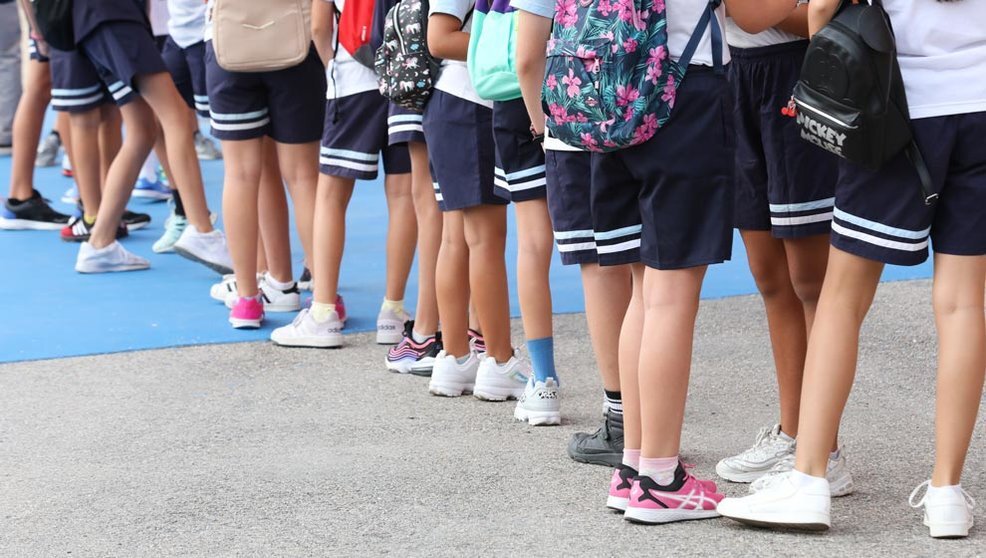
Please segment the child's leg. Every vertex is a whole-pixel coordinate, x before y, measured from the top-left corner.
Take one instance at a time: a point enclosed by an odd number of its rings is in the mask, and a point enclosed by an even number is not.
[[[833,248],[830,253],[828,268],[807,353],[802,391],[796,466],[797,470],[816,477],[825,477],[830,453],[854,378],[857,364],[860,327],[871,305],[884,265],[880,262],[870,260]]]
[[[268,272],[273,279],[281,283],[293,283],[289,226],[289,215],[285,190],[280,171],[275,142],[267,138],[263,138],[263,168],[261,173],[259,195],[259,240],[260,250],[257,255],[264,255],[264,266],[258,266],[258,270]]]
[[[122,147],[122,120],[120,110],[112,104],[105,104],[100,107],[101,123],[98,136],[100,176],[104,184],[111,165]]]
[[[466,242],[463,211],[452,211],[443,213],[443,226],[442,241],[436,265],[436,292],[439,314],[443,332],[443,343],[446,353],[460,359],[470,353],[467,331],[469,324],[470,289],[464,287],[470,285],[470,249]]]
[[[506,236],[506,206],[480,205],[463,210],[464,233],[469,252],[469,285],[485,339],[488,356],[494,358],[497,363],[506,363],[514,354],[511,343],[508,288],[504,256]]]
[[[640,347],[639,392],[649,394],[640,399],[642,429],[641,458],[659,458],[678,457],[680,449],[680,440],[689,381],[695,323],[698,311],[701,288],[707,266],[675,270],[659,270],[648,268],[644,274],[643,296],[645,313],[642,339],[648,340]]]
[[[23,201],[31,198],[33,194],[33,184],[35,148],[40,138],[45,112],[51,99],[51,77],[48,63],[32,61],[27,65],[24,83],[24,91],[16,110],[13,125],[13,146],[9,194],[10,198]]]
[[[590,337],[604,389],[608,392],[621,392],[619,358],[619,347],[622,327],[633,290],[632,275],[629,266],[600,266],[596,264],[583,264],[581,269],[586,315]]]
[[[385,299],[391,301],[403,301],[408,278],[414,259],[417,229],[412,192],[412,174],[404,174],[386,175],[384,184],[388,211],[386,285]]]
[[[542,381],[548,377],[557,377],[554,366],[552,335],[552,305],[549,276],[554,241],[551,221],[549,216],[546,197],[515,203],[518,235],[518,254],[517,267],[518,291],[525,334],[536,378]]]
[[[100,166],[101,158],[99,139],[101,124],[101,108],[94,108],[83,112],[75,112],[70,114],[69,119],[71,132],[64,144],[67,152],[71,154],[71,158],[73,165],[73,177],[76,182],[86,218],[94,219],[99,212],[101,203],[101,187],[103,183]]]
[[[803,306],[807,329],[810,335],[827,267],[829,248],[829,235],[816,235],[808,237],[795,239],[784,239],[784,248],[786,253],[791,283],[797,295]]]
[[[335,304],[338,293],[339,276],[345,241],[346,211],[354,190],[355,179],[320,174],[318,181],[317,198],[315,207],[314,226],[314,243],[313,296],[314,302],[324,304]]]
[[[442,240],[442,214],[436,201],[433,184],[428,164],[427,146],[420,142],[410,142],[408,146],[410,153],[412,168],[412,193],[417,226],[418,282],[418,298],[416,303],[415,332],[427,336],[433,335],[437,331],[439,323],[438,306],[436,295],[436,268]]]
[[[624,422],[624,448],[631,450],[642,450],[641,410],[641,391],[639,371],[643,330],[645,317],[643,292],[644,278],[644,266],[640,264],[630,264],[632,276],[632,293],[620,333],[618,358]]]
[[[314,268],[314,232],[314,222],[317,192],[320,178],[318,170],[318,142],[308,142],[306,143],[276,143],[277,155],[281,176],[285,181],[293,203],[295,223],[309,269]]]
[[[936,396],[936,450],[932,485],[938,487],[958,485],[976,422],[983,389],[986,366],[986,324],[983,319],[984,311],[983,285],[986,280],[986,256],[953,256],[939,253],[935,255],[935,278],[933,295],[939,343],[938,374]]]
[[[252,297],[258,294],[257,278],[258,212],[258,198],[263,167],[264,155],[262,137],[239,141],[222,141],[224,155],[223,215],[227,237],[227,242],[235,273],[237,290],[240,297]]]

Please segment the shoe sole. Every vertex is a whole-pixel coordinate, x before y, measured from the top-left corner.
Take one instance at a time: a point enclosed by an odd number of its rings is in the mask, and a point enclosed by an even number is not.
[[[159,249],[152,247],[152,251],[155,253],[159,254],[163,254],[174,253],[175,251],[173,246],[170,246],[170,247]]]
[[[746,525],[762,528],[800,531],[817,532],[826,531],[830,528],[830,524],[826,521],[824,517],[813,514],[807,514],[812,517],[806,517],[804,521],[791,521],[791,514],[778,514],[778,521],[772,521],[768,519],[744,517],[737,515],[728,515],[719,513],[722,516]]]
[[[128,232],[139,230],[149,226],[150,221],[146,221],[142,222],[127,224],[126,225]]]
[[[140,271],[149,269],[150,265],[136,265],[120,266],[109,268],[99,266],[93,267],[81,266],[77,264],[75,269],[78,273],[87,274],[96,274],[121,272]]]
[[[574,461],[585,464],[608,467],[616,467],[622,463],[622,454],[611,453],[607,454],[597,454],[590,456],[586,456],[578,454],[573,454],[570,450],[567,455]]]
[[[228,275],[233,273],[233,269],[223,265],[208,261],[195,255],[189,251],[182,248],[176,245],[174,248],[175,253],[185,258],[205,266],[221,275]]]
[[[68,224],[50,223],[17,219],[12,219],[0,218],[0,230],[8,230],[12,231],[21,230],[50,231],[60,230]]]
[[[927,522],[923,524],[929,528],[930,537],[938,539],[955,539],[968,537],[970,526],[964,523],[957,524],[931,525]]]
[[[255,320],[251,320],[230,318],[229,322],[234,329],[259,329],[261,326],[262,319]]]
[[[274,344],[281,347],[292,348],[323,349],[337,349],[343,347],[344,343],[342,339],[334,340],[328,340],[317,338],[305,338],[289,340],[277,340],[272,337],[271,340]]]
[[[639,524],[654,525],[677,522],[708,519],[712,519],[721,516],[716,510],[703,510],[657,509],[636,509],[628,506],[624,512],[624,519],[630,522]]]
[[[172,195],[163,193],[134,190],[131,197],[139,198],[146,201],[150,201],[154,202],[159,201],[166,201],[171,199]]]
[[[629,498],[622,498],[614,496],[608,496],[607,501],[607,508],[615,511],[620,513],[624,513],[628,506],[629,502]]]
[[[490,402],[503,402],[512,399],[517,400],[524,394],[524,388],[515,389],[513,388],[503,388],[488,386],[476,386],[473,395],[478,399]]]
[[[720,478],[733,483],[748,484],[753,482],[764,476],[772,467],[772,466],[762,471],[748,472],[735,472],[724,468],[722,463],[716,464],[716,473]]]
[[[560,412],[554,411],[527,411],[519,406],[515,408],[514,415],[515,419],[522,422],[526,422],[531,426],[556,426],[561,424],[561,417]]]
[[[393,362],[385,360],[387,369],[396,373],[430,377],[434,366],[434,357],[428,357],[420,361],[405,361]]]
[[[474,384],[466,384],[462,385],[458,384],[451,384],[435,383],[433,380],[429,385],[429,392],[433,395],[445,397],[458,397],[472,393],[474,388]]]

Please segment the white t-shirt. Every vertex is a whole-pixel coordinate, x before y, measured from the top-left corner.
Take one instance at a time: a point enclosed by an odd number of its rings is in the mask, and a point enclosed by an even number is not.
[[[703,13],[708,8],[708,2],[701,0],[665,0],[668,35],[668,49],[672,59],[677,61],[684,50],[696,27]],[[707,28],[699,45],[691,60],[691,64],[713,66],[710,28]],[[720,29],[724,29],[725,15],[725,5],[721,5],[717,10],[717,22],[711,22],[720,25]],[[726,64],[731,60],[727,44],[725,44],[725,32],[723,32],[724,38],[722,62]]]
[[[169,34],[168,28],[169,12],[168,0],[151,0],[149,3],[149,17],[152,29],[152,32],[155,37],[166,36]]]
[[[167,6],[170,16],[168,23],[168,31],[175,43],[183,49],[204,40],[207,8],[207,4],[199,0],[167,0]]]
[[[755,48],[806,40],[805,38],[776,28],[769,28],[759,33],[753,34],[748,33],[743,30],[736,24],[732,18],[727,18],[726,23],[727,42],[731,46],[737,48]]]
[[[354,59],[351,54],[339,43],[334,59],[328,62],[326,72],[328,86],[326,95],[327,99],[339,98],[378,89],[377,77],[374,71]],[[335,4],[336,12],[341,15],[346,0],[323,0]],[[338,31],[337,22],[333,22],[336,35]],[[335,35],[332,42],[335,47]]]
[[[435,84],[436,89],[466,100],[488,107],[492,108],[493,103],[479,97],[472,85],[467,66],[465,62],[445,59],[442,63],[441,73]],[[463,30],[468,33],[471,28],[472,20],[472,11],[475,4],[475,0],[433,0],[430,5],[429,16],[437,13],[451,15],[463,22]]]
[[[986,111],[986,0],[962,0],[951,2],[939,2],[931,0],[884,0],[884,6],[890,16],[896,35],[898,56],[906,91],[911,117],[915,119]]]

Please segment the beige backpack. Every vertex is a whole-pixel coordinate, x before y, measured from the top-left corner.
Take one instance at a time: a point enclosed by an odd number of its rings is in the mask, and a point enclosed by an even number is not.
[[[298,65],[307,58],[311,45],[311,0],[215,0],[210,16],[213,27],[213,46],[218,64],[227,71],[244,72],[259,72],[280,70]]]

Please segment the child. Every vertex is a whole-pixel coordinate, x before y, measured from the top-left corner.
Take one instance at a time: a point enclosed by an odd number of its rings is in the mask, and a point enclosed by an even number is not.
[[[141,165],[150,151],[156,135],[155,116],[160,120],[168,147],[169,159],[179,187],[186,191],[182,197],[188,211],[190,224],[176,246],[179,253],[219,270],[230,269],[224,234],[213,229],[204,196],[201,177],[191,138],[194,132],[187,117],[186,108],[165,69],[147,25],[146,15],[135,0],[76,0],[73,4],[73,25],[77,49],[96,69],[120,109],[127,132],[122,148],[110,167],[102,202],[90,239],[81,245],[76,265],[78,272],[93,273],[147,269],[150,262],[126,251],[115,239],[118,224]]]
[[[321,172],[315,209],[314,277],[314,297],[311,309],[303,312],[294,323],[274,331],[271,338],[278,345],[322,348],[342,346],[342,321],[335,306],[338,298],[338,283],[345,238],[345,213],[357,179],[376,179],[382,152],[389,217],[387,248],[387,282],[386,293],[377,321],[377,342],[381,344],[398,344],[408,316],[403,307],[404,290],[413,260],[416,228],[410,193],[410,163],[406,145],[389,146],[387,139],[387,100],[378,92],[375,72],[355,59],[337,39],[334,24],[336,9],[341,13],[346,9],[343,0],[316,0],[313,6],[312,19],[314,41],[327,64],[326,71],[328,84],[324,132],[319,160]]]
[[[986,31],[982,26],[983,7],[978,2],[916,2],[887,0],[882,3],[896,33],[897,49],[915,140],[926,162],[939,199],[934,206],[925,205],[917,173],[903,152],[875,172],[848,162],[840,162],[829,264],[807,353],[795,469],[752,496],[723,501],[719,511],[726,517],[759,525],[821,530],[830,528],[830,485],[826,478],[829,453],[855,376],[860,328],[874,297],[885,264],[915,265],[927,259],[929,238],[934,242],[935,279],[932,293],[939,339],[935,462],[931,480],[921,484],[912,495],[912,505],[924,508],[924,522],[933,537],[966,537],[973,523],[972,502],[959,483],[978,412],[986,367],[986,330],[983,287],[986,276],[986,155],[982,148],[982,131],[986,125],[986,90],[980,77],[986,73]],[[831,19],[840,3],[836,0],[813,0],[809,5],[810,30],[815,33]],[[916,498],[926,485],[926,494]]]
[[[218,64],[211,40],[211,28],[207,28],[205,60],[213,135],[221,141],[225,168],[223,210],[226,226],[230,233],[230,248],[235,270],[236,295],[226,302],[231,308],[229,321],[233,328],[259,328],[263,320],[265,310],[286,300],[293,307],[298,298],[298,290],[291,273],[277,277],[268,274],[258,283],[257,267],[259,215],[258,201],[264,176],[265,159],[270,163],[270,154],[265,152],[266,137],[274,142],[281,175],[292,195],[300,235],[306,254],[311,254],[311,219],[317,172],[318,139],[321,135],[322,97],[325,87],[324,72],[314,45],[301,63],[281,70],[260,72],[230,72]]]
[[[747,34],[729,18],[726,32],[733,56],[728,76],[737,102],[734,121],[737,129],[735,226],[741,231],[752,272],[765,305],[774,355],[780,399],[780,423],[761,429],[752,448],[718,462],[717,475],[732,482],[753,482],[767,474],[789,471],[793,464],[805,353],[826,266],[836,172],[836,158],[800,139],[798,128],[782,111],[799,76],[807,45],[807,6],[801,6],[780,26],[755,34]],[[852,493],[852,477],[839,448],[835,445],[828,475],[837,496]],[[756,490],[762,483],[756,482],[750,488]]]

